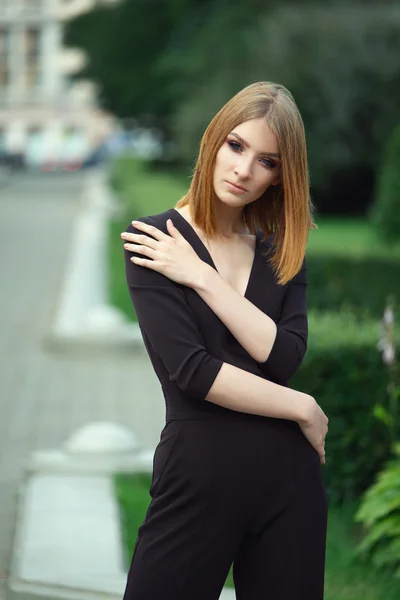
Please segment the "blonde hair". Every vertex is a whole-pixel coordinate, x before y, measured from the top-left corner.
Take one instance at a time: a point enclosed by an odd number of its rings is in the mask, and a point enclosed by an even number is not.
[[[282,85],[270,82],[256,82],[244,88],[231,98],[219,111],[210,122],[203,135],[189,190],[176,204],[176,209],[189,204],[194,223],[210,238],[221,233],[215,208],[216,197],[213,184],[213,175],[217,152],[235,126],[250,119],[263,118],[277,139],[281,161],[280,185],[270,186],[260,198],[244,207],[243,215],[246,226],[253,235],[258,227],[264,232],[265,238],[274,233],[274,251],[270,259],[278,283],[284,285],[300,271],[307,247],[309,231],[313,228],[317,228],[312,219],[313,206],[311,200],[305,134],[303,121],[291,93]]]

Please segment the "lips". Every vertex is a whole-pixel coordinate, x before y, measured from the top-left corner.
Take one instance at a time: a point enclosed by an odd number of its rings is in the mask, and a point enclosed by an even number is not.
[[[235,183],[228,181],[226,182],[240,190],[244,191],[248,191],[245,188]]]

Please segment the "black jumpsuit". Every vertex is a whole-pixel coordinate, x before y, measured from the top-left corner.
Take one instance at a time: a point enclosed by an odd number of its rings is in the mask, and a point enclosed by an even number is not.
[[[218,600],[232,563],[237,600],[323,600],[327,510],[327,498],[323,483],[319,456],[294,421],[243,413],[222,407],[205,399],[224,362],[284,386],[300,365],[306,351],[308,331],[306,303],[307,270],[305,259],[300,272],[285,286],[278,286],[265,256],[271,246],[271,236],[265,240],[260,230],[256,237],[256,251],[245,297],[277,323],[277,336],[268,359],[262,363],[256,362],[194,290],[174,282],[158,272],[132,263],[133,252],[125,251],[127,280],[146,348],[162,387],[166,405],[166,422],[154,455],[151,500],[145,519],[139,529],[123,600]],[[202,260],[216,268],[207,249],[188,221],[174,208],[163,213],[139,219],[167,233],[166,222],[169,217]],[[127,231],[142,234],[130,224]]]

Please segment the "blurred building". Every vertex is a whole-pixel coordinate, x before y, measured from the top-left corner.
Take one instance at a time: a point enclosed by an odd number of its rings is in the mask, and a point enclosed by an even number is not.
[[[116,123],[112,116],[99,109],[96,104],[96,86],[90,81],[71,82],[71,77],[84,63],[85,57],[81,51],[62,48],[62,32],[64,23],[80,13],[89,10],[98,2],[110,3],[116,0],[33,0],[0,0],[0,154],[34,167],[45,167],[52,164],[78,164],[115,129]]]

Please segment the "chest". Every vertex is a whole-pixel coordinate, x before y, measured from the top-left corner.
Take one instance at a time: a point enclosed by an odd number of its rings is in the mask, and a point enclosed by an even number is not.
[[[222,243],[214,244],[205,240],[203,241],[218,272],[223,279],[240,294],[244,296],[248,285],[251,274],[255,256],[256,241],[255,236],[244,236],[242,240],[229,243]]]

